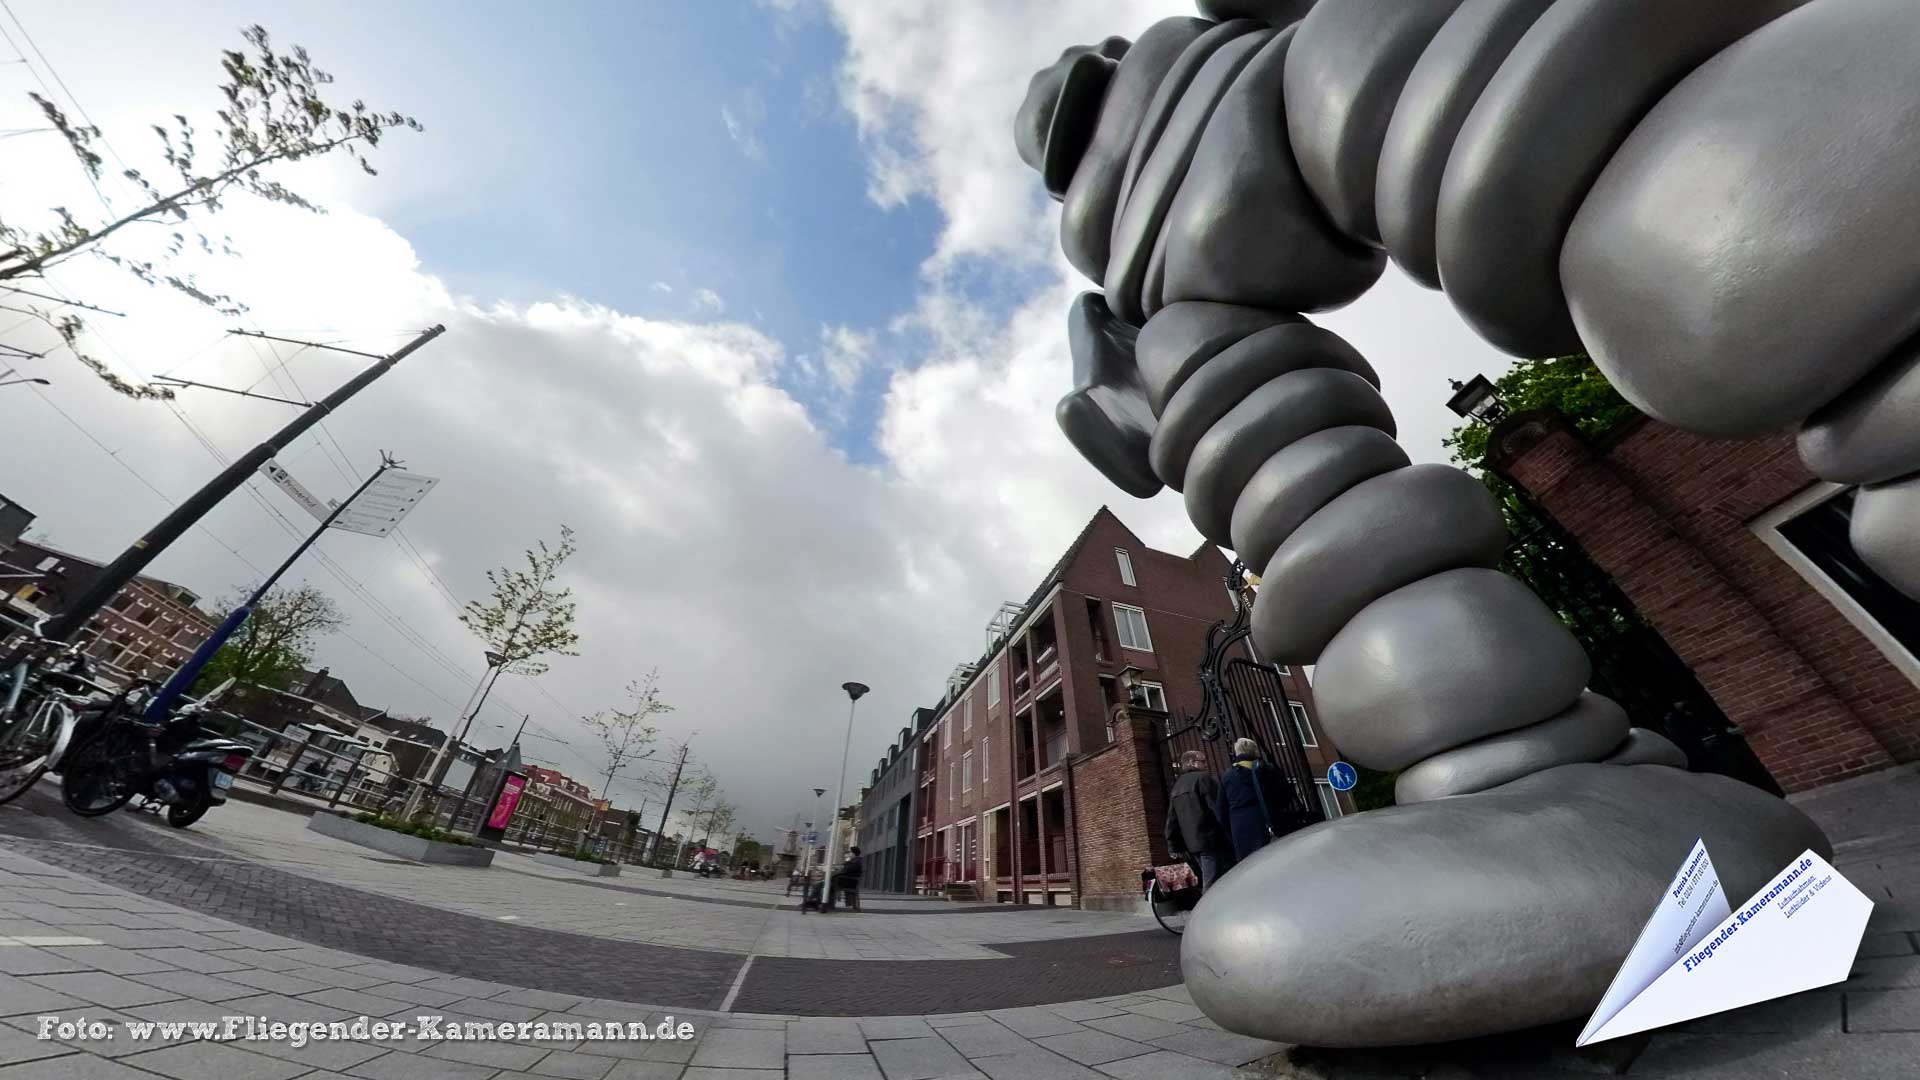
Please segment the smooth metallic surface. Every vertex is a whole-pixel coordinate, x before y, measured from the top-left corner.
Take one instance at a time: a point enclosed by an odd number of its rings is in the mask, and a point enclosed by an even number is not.
[[[1663,735],[1649,729],[1634,727],[1628,731],[1625,740],[1602,760],[1603,764],[1621,765],[1655,764],[1683,770],[1689,768],[1685,752]]]
[[[1260,330],[1225,348],[1191,375],[1172,396],[1160,414],[1148,454],[1155,474],[1175,490],[1181,490],[1191,452],[1205,431],[1256,388],[1287,372],[1314,367],[1336,368],[1353,372],[1378,388],[1379,377],[1359,353],[1338,336],[1307,323],[1286,323]]]
[[[1545,357],[1581,350],[1560,285],[1561,241],[1596,178],[1633,127],[1680,78],[1737,39],[1803,0],[1559,0],[1534,22],[1485,88],[1461,129],[1442,181],[1436,245],[1441,279],[1450,300],[1482,338],[1516,356]],[[1718,218],[1717,213],[1688,212],[1691,218]]]
[[[1355,240],[1375,248],[1381,244],[1374,206],[1377,167],[1387,130],[1406,80],[1426,46],[1461,0],[1337,0],[1316,6],[1299,25],[1296,47],[1288,59],[1285,81],[1287,133],[1306,183],[1335,225]]]
[[[1256,606],[1252,633],[1264,657],[1276,661],[1311,665],[1339,630],[1376,598],[1432,575],[1457,568],[1498,566],[1509,538],[1498,504],[1482,483],[1454,466],[1424,464],[1394,470],[1361,482],[1316,511],[1281,544],[1261,573],[1262,587],[1286,601]]]
[[[1373,386],[1355,373],[1329,368],[1313,368],[1282,375],[1252,392],[1203,435],[1190,458],[1182,487],[1188,515],[1202,535],[1222,546],[1231,542],[1230,527],[1235,502],[1242,488],[1265,461],[1291,443],[1321,429],[1355,424],[1376,427],[1393,435],[1395,425],[1390,410]]]
[[[1897,355],[1807,420],[1796,439],[1800,458],[1814,474],[1826,480],[1849,484],[1875,483],[1893,479],[1915,470],[1920,463],[1920,340],[1910,340],[1897,350]]]
[[[1059,61],[1034,75],[1015,121],[1016,147],[1024,162],[1041,173],[1043,185],[1056,200],[1061,198],[1093,134],[1103,98],[1114,71],[1129,45],[1125,38],[1110,37],[1096,47],[1078,46],[1066,49]]]
[[[1304,322],[1299,315],[1287,312],[1269,311],[1237,305],[1202,302],[1187,302],[1170,305],[1157,313],[1141,331],[1136,345],[1138,362],[1154,412],[1159,415],[1185,380],[1203,365],[1230,346],[1256,332],[1276,324]]]
[[[1591,672],[1587,656],[1554,614],[1518,581],[1491,569],[1457,569],[1430,577],[1377,599],[1351,620],[1322,652],[1313,678],[1321,723],[1350,762],[1389,772],[1470,741],[1544,720],[1577,700]],[[1254,640],[1264,650],[1257,609]]]
[[[1391,435],[1374,427],[1354,425],[1323,429],[1296,441],[1268,459],[1247,482],[1236,500],[1230,524],[1232,547],[1249,566],[1264,568],[1283,542],[1314,513],[1343,492],[1366,479],[1409,465],[1411,460]]]
[[[1441,287],[1435,238],[1440,187],[1455,139],[1480,94],[1523,33],[1553,0],[1465,0],[1433,37],[1408,76],[1388,126],[1377,171],[1375,206],[1382,242],[1397,264],[1418,283],[1434,289]]]
[[[1672,90],[1619,150],[1582,208],[1568,239],[1561,272],[1583,336],[1609,381],[1640,409],[1680,427],[1724,436],[1755,435],[1802,419],[1884,362],[1920,328],[1920,216],[1912,211],[1920,197],[1920,43],[1913,4],[1901,0],[1821,0],[1779,19],[1732,46]]]
[[[1147,29],[1125,54],[1106,89],[1094,133],[1066,191],[1061,210],[1061,240],[1063,252],[1074,267],[1095,283],[1103,280],[1108,262],[1113,222],[1129,157],[1150,103],[1168,71],[1189,45],[1211,26],[1205,20],[1181,17],[1162,20]]]
[[[1256,1037],[1319,1046],[1403,1045],[1481,1035],[1585,1016],[1593,1009],[1647,919],[1647,913],[1697,839],[1705,840],[1727,896],[1748,897],[1803,849],[1829,854],[1830,846],[1814,824],[1789,804],[1730,778],[1651,766],[1576,764],[1554,768],[1472,796],[1391,807],[1333,820],[1281,838],[1219,880],[1194,911],[1182,939],[1182,971],[1195,1003],[1224,1028]]]
[[[1113,317],[1100,294],[1088,292],[1078,296],[1069,313],[1069,342],[1073,358],[1074,388],[1056,407],[1056,419],[1074,447],[1113,483],[1138,498],[1148,498],[1162,487],[1148,463],[1147,448],[1156,426],[1134,358],[1135,330]]]
[[[1134,325],[1143,325],[1149,313],[1143,305],[1150,261],[1167,214],[1190,165],[1209,118],[1237,76],[1276,32],[1262,27],[1230,38],[1213,50],[1180,95],[1149,153],[1142,157],[1138,141],[1129,166],[1133,182],[1123,187],[1105,281],[1108,302],[1117,316]],[[1217,32],[1258,24],[1224,23],[1189,47],[1189,56],[1208,44]]]
[[[1548,768],[1604,759],[1629,737],[1630,721],[1624,709],[1610,699],[1589,691],[1562,713],[1528,727],[1492,736],[1428,758],[1401,772],[1395,782],[1395,802],[1403,805],[1486,790]]]
[[[1384,271],[1385,255],[1346,238],[1323,214],[1301,176],[1287,138],[1281,84],[1295,30],[1289,29],[1272,38],[1238,76],[1211,116],[1165,220],[1148,279],[1153,284],[1143,304],[1149,316],[1166,302],[1199,299],[1309,312],[1345,305],[1364,293]]]
[[[1858,555],[1878,574],[1910,597],[1920,597],[1920,472],[1909,478],[1860,488],[1853,507],[1849,538]]]

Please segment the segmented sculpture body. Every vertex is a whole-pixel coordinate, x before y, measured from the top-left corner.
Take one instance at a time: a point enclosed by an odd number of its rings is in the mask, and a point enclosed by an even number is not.
[[[1322,723],[1350,759],[1399,774],[1396,807],[1291,836],[1227,879],[1195,915],[1182,961],[1197,1002],[1222,1025],[1255,1035],[1328,1044],[1376,1044],[1464,1036],[1577,1015],[1592,1006],[1678,856],[1702,835],[1735,893],[1824,837],[1785,804],[1720,778],[1685,774],[1681,751],[1587,689],[1589,660],[1550,609],[1496,567],[1507,539],[1499,509],[1481,485],[1451,467],[1410,464],[1366,359],[1301,314],[1350,303],[1394,261],[1419,282],[1443,290],[1478,334],[1516,356],[1587,352],[1640,410],[1693,431],[1741,437],[1799,424],[1801,457],[1819,477],[1861,486],[1851,536],[1861,555],[1894,584],[1920,595],[1920,345],[1920,51],[1909,0],[1211,0],[1201,13],[1067,54],[1033,78],[1015,140],[1062,207],[1062,247],[1103,292],[1082,295],[1069,317],[1076,387],[1059,405],[1061,427],[1089,460],[1132,495],[1180,490],[1195,527],[1262,573],[1254,640],[1271,659],[1313,665]],[[1461,864],[1497,890],[1479,910],[1459,891]],[[1445,860],[1437,899],[1396,893]],[[1583,925],[1572,944],[1548,934],[1556,902]]]

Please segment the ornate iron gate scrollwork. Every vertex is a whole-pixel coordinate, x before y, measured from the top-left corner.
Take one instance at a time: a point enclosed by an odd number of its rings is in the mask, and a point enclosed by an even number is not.
[[[1262,756],[1282,772],[1296,804],[1290,811],[1321,819],[1324,815],[1314,790],[1314,780],[1300,736],[1289,715],[1289,698],[1277,669],[1256,659],[1249,640],[1253,597],[1245,564],[1236,561],[1223,582],[1235,598],[1235,617],[1214,623],[1207,632],[1205,652],[1196,672],[1203,704],[1197,715],[1169,718],[1164,738],[1163,779],[1170,790],[1174,764],[1184,752],[1197,749],[1207,756],[1210,770],[1217,774],[1231,763],[1233,741],[1251,737],[1260,747]],[[1238,645],[1244,655],[1230,655]]]

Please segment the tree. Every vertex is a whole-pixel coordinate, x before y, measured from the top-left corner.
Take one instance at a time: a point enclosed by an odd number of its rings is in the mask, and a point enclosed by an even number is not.
[[[234,635],[227,640],[203,669],[195,685],[201,692],[234,677],[241,684],[285,690],[293,674],[309,662],[314,641],[342,627],[346,620],[331,598],[309,584],[293,589],[279,588],[269,591]],[[243,590],[223,608],[237,608],[249,590]]]
[[[303,47],[276,53],[267,31],[257,24],[242,32],[249,51],[224,50],[222,94],[227,104],[216,113],[214,162],[204,162],[196,128],[183,114],[173,114],[170,124],[151,125],[170,174],[158,183],[114,156],[121,176],[137,192],[133,210],[114,209],[100,192],[106,215],[89,224],[66,206],[52,207],[45,227],[25,226],[0,214],[0,286],[24,301],[22,309],[55,331],[69,350],[117,392],[136,398],[171,398],[172,390],[128,383],[78,347],[85,325],[79,316],[60,309],[92,306],[36,292],[29,286],[71,258],[93,253],[150,285],[164,285],[223,314],[240,314],[245,306],[229,296],[203,291],[190,273],[175,272],[169,264],[190,246],[206,253],[236,254],[227,238],[212,240],[194,220],[218,212],[234,190],[319,214],[325,210],[272,177],[272,166],[333,154],[345,154],[370,176],[378,173],[367,156],[392,129],[423,130],[415,119],[397,112],[376,112],[358,100],[341,107],[323,96],[334,76],[315,66]],[[75,122],[52,100],[30,91],[29,96],[52,130],[62,136],[96,192],[112,149],[97,126]],[[170,230],[164,253],[155,260],[111,252],[102,243],[136,223]]]
[[[1568,418],[1580,432],[1591,437],[1598,437],[1637,412],[1608,382],[1588,356],[1579,354],[1520,362],[1494,383],[1508,414],[1541,409],[1554,409]],[[1493,425],[1472,419],[1441,440],[1455,462],[1472,471],[1481,469]]]
[[[606,799],[613,777],[630,762],[649,759],[652,755],[651,748],[658,731],[650,721],[651,717],[674,711],[674,707],[660,698],[657,667],[626,686],[630,707],[623,710],[606,710],[583,718],[583,722],[598,734],[606,750],[608,760],[601,798]]]
[[[487,572],[492,591],[490,602],[469,601],[459,618],[464,625],[482,639],[489,651],[499,657],[501,670],[527,676],[543,675],[550,667],[539,658],[550,655],[575,656],[579,636],[573,628],[576,607],[571,589],[554,583],[561,565],[577,551],[572,530],[562,525],[558,545],[550,549],[544,540],[525,552],[526,570],[504,567]]]
[[[764,863],[769,860],[771,853],[766,846],[742,833],[736,837],[733,846],[733,862],[735,866]]]

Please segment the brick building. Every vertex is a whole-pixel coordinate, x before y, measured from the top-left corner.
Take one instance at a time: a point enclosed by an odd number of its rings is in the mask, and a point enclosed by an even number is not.
[[[1816,480],[1799,462],[1790,433],[1739,443],[1700,437],[1646,418],[1635,418],[1590,443],[1555,413],[1529,413],[1509,418],[1491,434],[1488,465],[1530,493],[1614,580],[1687,665],[1786,791],[1792,792],[1920,759],[1920,606],[1891,588],[1860,561],[1846,539],[1853,490]]]
[[[1170,730],[1203,710],[1198,676],[1209,628],[1234,616],[1227,558],[1208,543],[1186,556],[1149,549],[1107,509],[1102,507],[1023,604],[1005,604],[988,630],[989,648],[981,658],[955,668],[936,707],[917,712],[874,769],[864,810],[866,843],[881,851],[910,838],[910,855],[868,859],[870,887],[940,891],[954,886],[999,901],[1127,908],[1137,903],[1141,868],[1168,860],[1162,841]],[[1336,815],[1352,807],[1323,783],[1334,749],[1315,733],[1311,688],[1298,673],[1279,668],[1285,701],[1266,701],[1274,720],[1295,730],[1324,813]]]
[[[199,596],[185,587],[143,574],[129,583],[72,638],[113,677],[163,679],[180,666],[217,626],[218,619],[199,609]],[[85,591],[104,566],[92,560],[21,539],[6,553],[5,563],[14,568],[7,576],[8,618],[30,621],[62,612],[69,599]]]

